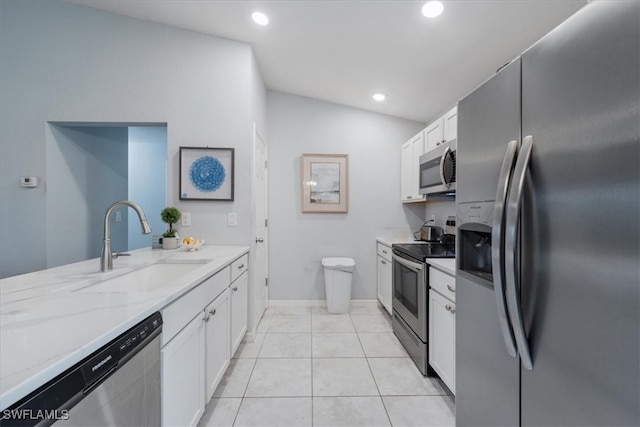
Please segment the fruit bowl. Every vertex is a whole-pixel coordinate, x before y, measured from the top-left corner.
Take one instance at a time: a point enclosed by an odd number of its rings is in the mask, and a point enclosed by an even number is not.
[[[195,251],[199,249],[204,243],[205,241],[201,239],[188,238],[184,238],[182,242],[184,248],[189,251]]]

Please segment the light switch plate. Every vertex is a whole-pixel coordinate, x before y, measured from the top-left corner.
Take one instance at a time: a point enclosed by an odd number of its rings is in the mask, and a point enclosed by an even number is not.
[[[189,212],[183,212],[181,216],[181,225],[184,226],[191,226],[191,217]]]
[[[237,226],[237,213],[235,212],[232,212],[228,213],[228,226]]]

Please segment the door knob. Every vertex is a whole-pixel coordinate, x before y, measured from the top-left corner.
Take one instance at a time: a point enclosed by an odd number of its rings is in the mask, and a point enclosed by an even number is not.
[[[262,238],[257,238],[255,239],[256,243],[263,243],[264,241],[264,239]]]

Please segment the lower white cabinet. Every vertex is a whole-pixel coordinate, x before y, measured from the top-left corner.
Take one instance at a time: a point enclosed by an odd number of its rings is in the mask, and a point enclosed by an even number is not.
[[[204,389],[205,371],[204,356],[205,340],[203,320],[202,316],[198,315],[166,345],[161,349],[161,364],[162,402],[161,417],[163,426],[196,426],[204,410],[205,402]]]
[[[204,411],[204,407],[213,394],[247,330],[248,298],[248,284],[247,255],[243,255],[162,309],[163,323],[161,358],[161,392],[162,398],[161,421],[162,427],[177,426],[196,426]]]
[[[435,290],[429,289],[429,364],[436,372],[455,396],[455,303],[443,296]]]
[[[231,355],[234,355],[244,336],[247,330],[248,320],[248,274],[245,270],[230,286],[231,316]]]
[[[227,289],[205,308],[204,313],[205,346],[206,402],[210,400],[224,373],[229,364],[230,358],[230,323],[229,290]]]
[[[377,241],[377,297],[380,302],[391,315],[392,313],[392,265],[391,261],[392,257],[391,254],[392,252],[391,247]]]

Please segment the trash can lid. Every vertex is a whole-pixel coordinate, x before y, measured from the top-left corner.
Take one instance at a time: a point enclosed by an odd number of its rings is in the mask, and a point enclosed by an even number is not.
[[[352,258],[340,257],[328,257],[322,259],[322,265],[325,267],[351,267],[355,266],[355,262]]]

